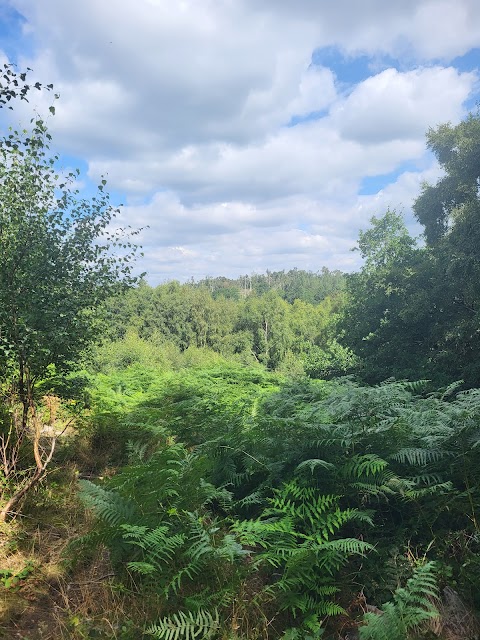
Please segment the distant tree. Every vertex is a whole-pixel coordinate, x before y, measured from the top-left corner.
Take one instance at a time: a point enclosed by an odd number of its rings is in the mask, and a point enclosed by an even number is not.
[[[247,331],[251,334],[252,350],[257,360],[269,368],[274,369],[279,365],[292,345],[294,338],[290,325],[290,306],[273,290],[260,297],[254,296],[248,298],[241,309],[237,323],[234,330],[238,332]]]
[[[336,294],[345,289],[345,275],[339,271],[331,271],[324,266],[320,272],[316,273],[299,269],[294,269],[287,272],[284,277],[282,286],[280,290],[283,298],[292,304],[296,300],[301,300],[313,304],[318,304],[328,296]]]
[[[221,296],[236,299],[254,294],[260,297],[272,289],[288,302],[292,303],[296,300],[301,300],[313,304],[317,304],[329,296],[343,291],[345,287],[345,275],[338,270],[332,271],[323,266],[320,272],[307,271],[295,268],[288,271],[271,271],[267,270],[265,274],[257,274],[245,275],[235,279],[229,279],[222,276],[213,278],[209,277],[191,284],[196,287],[207,287],[215,299]]]
[[[216,290],[212,294],[213,298],[216,300],[223,298],[237,301],[240,300],[240,290],[236,287],[232,286],[228,287],[227,285]]]

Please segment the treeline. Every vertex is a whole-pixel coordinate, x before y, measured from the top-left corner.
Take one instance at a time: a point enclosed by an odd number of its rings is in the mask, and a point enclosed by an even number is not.
[[[221,296],[228,298],[238,299],[252,295],[262,295],[273,289],[277,292],[280,297],[290,303],[298,299],[313,304],[319,303],[327,297],[345,288],[345,274],[338,270],[331,271],[324,266],[318,273],[295,268],[288,271],[271,271],[267,270],[265,274],[246,274],[235,279],[231,279],[224,277],[207,277],[196,282],[192,279],[192,285],[209,289],[215,299]]]
[[[221,278],[182,285],[174,281],[153,288],[143,281],[123,297],[112,299],[107,307],[107,332],[110,342],[100,350],[99,358],[111,363],[127,365],[143,358],[150,345],[155,353],[149,354],[148,358],[174,357],[175,353],[196,349],[209,350],[217,354],[248,364],[260,363],[270,369],[304,370],[314,377],[322,377],[346,373],[353,365],[353,357],[349,350],[341,346],[336,339],[336,324],[344,302],[345,277],[341,274],[324,269],[318,274],[297,270],[247,277],[253,289],[241,290],[241,281],[231,281]]]

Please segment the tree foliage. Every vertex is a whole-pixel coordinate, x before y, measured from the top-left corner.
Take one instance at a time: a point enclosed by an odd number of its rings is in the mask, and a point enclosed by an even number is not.
[[[434,154],[445,173],[434,185],[424,184],[421,192],[414,205],[414,211],[420,223],[424,226],[427,243],[432,246],[447,236],[455,226],[465,207],[468,209],[473,203],[478,202],[478,182],[480,175],[479,159],[480,155],[480,116],[472,114],[455,126],[449,123],[443,124],[434,129],[430,129],[427,134],[427,146]]]
[[[363,359],[363,379],[376,382],[391,376],[402,378],[432,378],[436,384],[446,384],[462,378],[467,386],[474,387],[480,385],[480,339],[478,329],[480,302],[480,238],[479,234],[480,202],[478,191],[480,135],[480,116],[472,115],[458,125],[445,124],[427,132],[427,142],[446,174],[433,185],[425,184],[414,205],[414,211],[420,223],[424,225],[426,246],[420,246],[409,236],[398,215],[388,212],[381,218],[373,218],[371,228],[360,234],[359,244],[365,263],[360,272],[348,277],[348,290],[342,341]]]
[[[47,130],[42,120],[36,120],[29,134],[13,132],[3,139],[0,149],[0,236],[2,255],[2,269],[0,275],[0,320],[1,334],[0,355],[4,369],[19,369],[33,381],[45,374],[48,365],[55,364],[57,368],[64,369],[77,360],[80,353],[96,337],[95,313],[101,303],[123,284],[133,283],[130,265],[135,249],[123,236],[123,232],[109,231],[116,212],[110,205],[102,183],[97,194],[90,200],[80,199],[75,188],[76,173],[61,177],[55,165],[59,158],[49,156]],[[114,254],[120,243],[131,251],[120,257]]]
[[[97,319],[101,303],[121,287],[135,282],[131,267],[137,248],[129,239],[133,232],[115,229],[113,221],[118,212],[110,204],[103,179],[95,196],[82,199],[76,186],[79,172],[64,173],[59,167],[59,157],[50,151],[51,138],[44,120],[39,116],[34,116],[28,129],[5,131],[0,140],[0,249],[2,256],[0,275],[0,365],[2,389],[12,407],[19,401],[22,407],[20,416],[12,409],[6,420],[1,441],[2,451],[9,464],[2,467],[13,469],[20,444],[30,437],[28,421],[36,421],[35,385],[52,370],[66,371],[77,361],[82,351],[98,337]],[[29,89],[24,74],[17,74],[8,66],[4,78],[8,84],[0,90],[7,103],[17,97],[24,99]],[[37,480],[43,475],[50,454],[42,453],[42,428],[38,427],[32,436],[36,465],[34,476]],[[9,500],[1,515],[14,506]]]

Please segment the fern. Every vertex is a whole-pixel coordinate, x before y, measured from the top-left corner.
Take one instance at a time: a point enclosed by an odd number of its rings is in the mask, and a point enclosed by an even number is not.
[[[264,503],[264,497],[262,492],[258,491],[255,491],[240,499],[236,501],[236,508],[248,507],[254,505],[260,505]]]
[[[360,628],[360,640],[408,640],[417,629],[430,619],[438,616],[438,611],[433,603],[438,597],[438,588],[436,578],[436,570],[435,563],[429,562],[416,568],[413,575],[407,582],[406,587],[397,589],[393,597],[393,601],[387,603],[382,607],[383,615],[377,615],[369,612],[364,615],[365,626]]]
[[[172,561],[176,550],[184,545],[185,541],[185,536],[180,534],[170,534],[170,530],[168,526],[161,526],[151,530],[144,526],[134,526],[125,524],[120,527],[123,539],[127,544],[142,550],[145,562],[149,563],[158,568],[162,564],[167,564]]]
[[[84,499],[94,510],[98,517],[96,538],[89,536],[92,543],[101,540],[109,548],[114,566],[125,580],[134,573],[136,586],[169,598],[173,594],[178,595],[184,587],[198,581],[201,589],[217,573],[226,577],[217,581],[218,591],[223,592],[225,582],[243,569],[242,559],[247,553],[222,519],[213,517],[211,509],[229,509],[232,494],[222,487],[218,489],[201,477],[207,465],[205,458],[186,450],[184,446],[175,443],[154,453],[147,461],[126,467],[107,483],[108,489],[87,482],[82,485]],[[224,571],[225,565],[235,565],[234,570]]]
[[[403,386],[406,390],[411,391],[417,394],[424,392],[425,388],[429,386],[430,381],[426,379],[422,379],[424,380],[408,381],[403,383]],[[452,389],[457,387],[459,383],[454,383],[454,385],[451,385]]]
[[[431,462],[436,462],[446,455],[446,452],[438,450],[433,450],[410,447],[401,449],[392,456],[392,460],[394,460],[404,464],[407,463],[413,466],[425,466]]]
[[[421,554],[434,539],[436,556],[450,563],[453,541],[468,540],[479,530],[480,468],[477,461],[480,427],[480,392],[433,394],[425,396],[423,384],[389,381],[376,387],[361,387],[351,380],[324,382],[303,380],[277,385],[279,380],[262,373],[222,371],[174,373],[160,385],[144,411],[149,428],[140,430],[142,444],[130,448],[131,463],[102,485],[83,485],[85,500],[97,513],[96,530],[89,537],[93,544],[105,543],[121,579],[133,579],[139,590],[157,598],[165,616],[176,609],[193,612],[190,619],[166,617],[161,637],[180,638],[195,631],[196,611],[218,611],[219,620],[231,620],[235,609],[258,601],[277,626],[272,633],[281,636],[281,624],[291,625],[296,615],[300,638],[317,637],[324,617],[340,612],[335,590],[346,595],[345,580],[369,585],[368,596],[381,601],[405,575],[406,564],[395,564],[386,581],[385,574],[389,557],[404,557],[402,551],[408,543]],[[384,619],[391,610],[392,628],[416,616],[417,603],[405,604],[401,591],[385,608]],[[156,422],[186,441],[186,446],[165,437],[146,438]],[[130,420],[140,429],[141,409]],[[352,572],[341,571],[352,558]],[[378,549],[378,555],[368,554],[373,545]],[[409,610],[395,619],[401,607]],[[374,524],[366,538],[366,525]],[[458,566],[458,575],[469,570]],[[264,628],[257,636],[267,636]]]
[[[331,471],[335,469],[335,465],[331,463],[321,459],[309,459],[302,462],[296,467],[296,471],[298,472],[308,469],[313,475],[314,469],[321,468],[326,470]]]
[[[338,614],[344,610],[329,598],[337,591],[335,576],[351,555],[358,554],[362,555],[373,548],[368,543],[352,538],[330,539],[345,523],[356,518],[357,510],[341,510],[338,506],[338,497],[331,495],[322,495],[317,488],[299,485],[297,481],[291,480],[273,492],[273,497],[268,500],[269,505],[257,520],[236,522],[235,529],[242,543],[257,548],[254,560],[255,568],[273,567],[278,576],[274,584],[280,609],[290,611],[293,615],[312,616],[316,618]]]
[[[137,562],[133,561],[127,563],[127,568],[131,571],[139,574],[143,576],[147,576],[151,575],[156,572],[156,567],[150,563],[144,562]]]
[[[127,522],[133,520],[135,513],[135,508],[131,501],[115,492],[107,490],[87,480],[80,480],[81,496],[85,504],[94,510],[98,517],[109,525],[113,527],[123,522]]]
[[[419,488],[413,488],[406,492],[406,497],[415,500],[428,496],[437,495],[448,493],[452,490],[453,486],[451,482],[447,481],[448,482],[441,482],[436,484],[432,484],[428,486]]]
[[[130,464],[138,463],[142,463],[147,458],[147,454],[150,444],[149,442],[135,441],[127,441],[126,446],[126,450],[128,458]]]
[[[202,563],[190,559],[186,565],[180,568],[177,567],[173,574],[169,576],[169,580],[165,585],[163,592],[166,598],[169,598],[170,594],[172,593],[176,595],[180,592],[186,578],[190,581],[193,582],[200,573],[203,567]]]
[[[146,633],[152,636],[157,640],[192,640],[196,638],[209,639],[220,627],[219,616],[216,610],[212,613],[204,610],[199,610],[195,612],[184,612],[180,611],[162,619],[156,623],[147,628]]]
[[[388,465],[388,463],[375,454],[367,454],[363,455],[356,455],[351,457],[344,465],[342,469],[342,474],[346,476],[346,477],[355,478],[374,476],[385,470]]]

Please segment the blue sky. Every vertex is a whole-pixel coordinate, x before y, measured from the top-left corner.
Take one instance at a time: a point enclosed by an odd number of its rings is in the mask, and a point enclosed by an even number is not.
[[[419,232],[410,209],[423,181],[435,181],[440,174],[434,158],[425,150],[425,130],[447,121],[458,122],[479,103],[480,5],[477,0],[357,0],[295,0],[178,0],[84,0],[78,4],[59,0],[0,0],[0,55],[22,68],[30,66],[39,82],[53,83],[60,96],[50,127],[65,167],[79,166],[87,191],[106,174],[113,201],[125,203],[118,224],[149,228],[141,234],[145,257],[139,268],[147,271],[152,284],[166,280],[294,268],[356,270],[359,254],[350,252],[361,228],[367,228],[369,219],[391,207],[402,210],[412,231]],[[32,109],[47,113],[52,98],[38,93],[34,103],[15,109],[14,122],[28,122]]]
[[[10,61],[15,62],[18,54],[21,49],[27,49],[27,38],[22,38],[22,29],[25,21],[20,13],[6,3],[0,5],[0,40],[2,51],[9,57]]]

